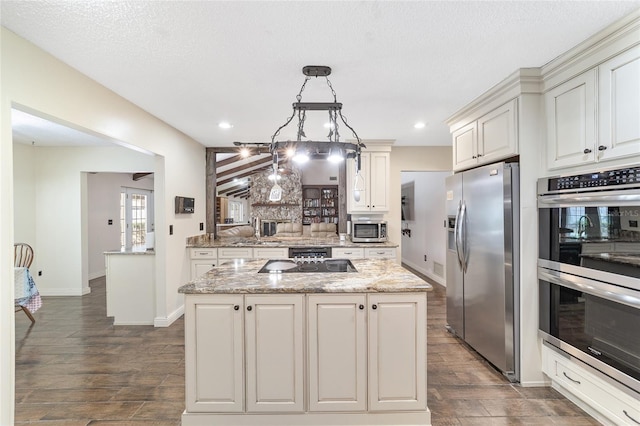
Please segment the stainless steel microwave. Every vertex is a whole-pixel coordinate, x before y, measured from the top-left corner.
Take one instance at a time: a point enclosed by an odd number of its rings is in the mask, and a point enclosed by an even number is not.
[[[352,224],[351,234],[353,242],[387,242],[387,221],[354,221]]]

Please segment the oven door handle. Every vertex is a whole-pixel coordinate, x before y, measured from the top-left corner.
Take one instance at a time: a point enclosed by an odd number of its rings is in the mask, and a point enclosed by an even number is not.
[[[574,205],[589,206],[600,206],[610,202],[614,202],[623,206],[637,204],[640,200],[640,191],[629,189],[628,190],[598,191],[579,193],[551,194],[538,195],[538,207],[558,207]]]
[[[538,278],[545,281],[573,289],[617,303],[620,303],[636,309],[640,309],[640,292],[622,287],[604,283],[586,278],[576,276],[542,268],[538,268]]]

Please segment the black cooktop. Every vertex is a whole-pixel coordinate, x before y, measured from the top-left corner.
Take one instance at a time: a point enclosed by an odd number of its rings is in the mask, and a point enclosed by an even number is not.
[[[358,272],[350,260],[346,259],[308,259],[302,260],[283,259],[279,260],[269,260],[257,273],[327,273],[350,272]]]

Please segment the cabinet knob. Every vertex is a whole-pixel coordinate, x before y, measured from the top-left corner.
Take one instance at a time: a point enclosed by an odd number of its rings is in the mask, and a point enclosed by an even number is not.
[[[483,154],[478,154],[477,157],[479,158],[483,156]]]
[[[251,311],[252,310],[252,306],[247,306],[247,311]]]
[[[592,152],[592,150],[588,148],[584,149],[583,153],[586,154],[588,154]]]
[[[599,145],[601,146],[598,146],[598,150],[601,151],[603,151],[607,149],[607,147],[603,145]]]
[[[364,309],[364,305],[360,304],[359,307],[360,310],[363,310]]]
[[[372,307],[372,309],[376,310],[377,309],[377,305],[375,304],[373,304]]]
[[[238,311],[239,309],[239,305],[234,305],[234,310]]]
[[[473,154],[472,159],[476,159],[478,157],[474,155]]]

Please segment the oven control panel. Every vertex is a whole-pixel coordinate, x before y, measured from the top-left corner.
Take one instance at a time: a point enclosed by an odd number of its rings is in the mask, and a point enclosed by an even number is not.
[[[594,188],[609,187],[616,187],[624,185],[640,185],[640,167],[627,168],[598,172],[577,175],[556,177],[547,179],[548,183],[546,190],[549,191],[570,190]]]

